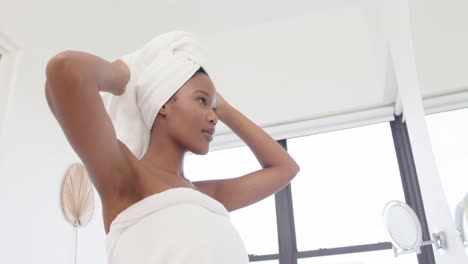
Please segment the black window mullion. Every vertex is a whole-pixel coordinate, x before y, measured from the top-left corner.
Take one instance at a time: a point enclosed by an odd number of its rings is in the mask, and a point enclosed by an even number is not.
[[[277,193],[275,195],[276,212],[277,222],[278,237],[279,249],[279,264],[297,264],[297,251],[294,220],[293,212],[292,197],[291,186],[289,183],[287,186]],[[287,144],[285,139],[277,141],[283,148],[287,150]]]
[[[424,241],[431,240],[424,208],[422,197],[416,170],[409,137],[407,127],[403,121],[401,116],[396,116],[394,121],[390,122],[399,168],[406,202],[415,212],[419,219],[421,224]],[[431,246],[421,247],[421,253],[417,255],[419,264],[435,264],[434,252]]]
[[[357,245],[344,247],[330,248],[324,248],[316,250],[311,250],[298,252],[298,258],[308,258],[313,257],[330,256],[335,255],[348,254],[366,252],[392,249],[392,246],[390,242],[381,242],[379,243],[373,244]]]
[[[249,262],[263,261],[270,260],[275,260],[279,259],[279,254],[275,254],[261,255],[249,254]]]

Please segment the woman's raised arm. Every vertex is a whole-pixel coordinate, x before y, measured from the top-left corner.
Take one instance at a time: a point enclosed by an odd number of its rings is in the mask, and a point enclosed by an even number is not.
[[[299,166],[289,154],[269,135],[232,106],[226,102],[222,96],[218,95],[217,109],[216,113],[219,119],[224,123],[247,144],[261,165],[262,169],[237,178],[209,181],[195,183],[200,189],[219,201],[230,211],[235,210],[250,205],[275,193],[287,185],[295,176],[299,170]]]
[[[46,97],[50,108],[65,134],[69,142],[86,167],[96,188],[100,194],[108,190],[114,189],[119,182],[115,173],[122,170],[125,165],[121,151],[112,122],[105,109],[99,91],[110,92],[117,95],[123,93],[130,76],[127,65],[121,61],[110,62],[88,53],[73,51],[65,51],[53,57],[48,63],[46,71],[47,78],[45,87]]]

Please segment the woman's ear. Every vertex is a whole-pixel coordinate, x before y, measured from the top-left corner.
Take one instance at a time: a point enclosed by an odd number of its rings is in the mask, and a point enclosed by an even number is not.
[[[159,114],[163,116],[166,116],[168,113],[169,108],[168,110],[169,107],[170,109],[170,104],[178,99],[176,99],[176,94],[175,94],[164,104],[163,105],[159,110],[158,113]]]
[[[166,104],[164,104],[160,109],[158,113],[163,116],[165,116],[167,114],[166,109]]]

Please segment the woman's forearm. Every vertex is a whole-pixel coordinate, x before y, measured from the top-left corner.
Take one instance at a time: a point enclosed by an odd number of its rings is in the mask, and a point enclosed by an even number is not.
[[[120,95],[125,91],[125,87],[130,77],[130,74],[127,67],[124,62],[118,60],[112,63],[94,55],[88,53],[75,51],[65,51],[52,58],[47,67],[47,79],[69,79],[65,82],[70,86],[83,86],[84,83],[87,86],[93,86],[99,91],[108,92],[116,95]],[[60,83],[64,83],[64,81],[60,81]]]

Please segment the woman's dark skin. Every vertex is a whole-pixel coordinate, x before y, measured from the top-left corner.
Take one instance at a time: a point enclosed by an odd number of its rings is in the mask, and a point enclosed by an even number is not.
[[[65,51],[52,58],[47,65],[46,74],[47,78],[45,88],[47,100],[51,110],[62,128],[69,142],[86,167],[91,179],[101,198],[102,203],[105,232],[109,232],[110,224],[121,211],[144,198],[171,188],[180,187],[192,188],[204,193],[219,201],[230,211],[250,205],[275,193],[288,184],[299,171],[299,166],[279,144],[261,129],[233,107],[218,94],[210,78],[202,72],[196,73],[160,110],[152,128],[148,150],[141,159],[137,159],[122,142],[118,140],[111,120],[106,111],[99,93],[101,91],[119,95],[123,94],[131,75],[126,64],[119,60],[110,62],[91,54],[74,51]],[[217,120],[223,122],[249,146],[263,168],[237,178],[192,182],[184,177],[183,162],[186,151],[190,151],[196,154],[207,154]]]

